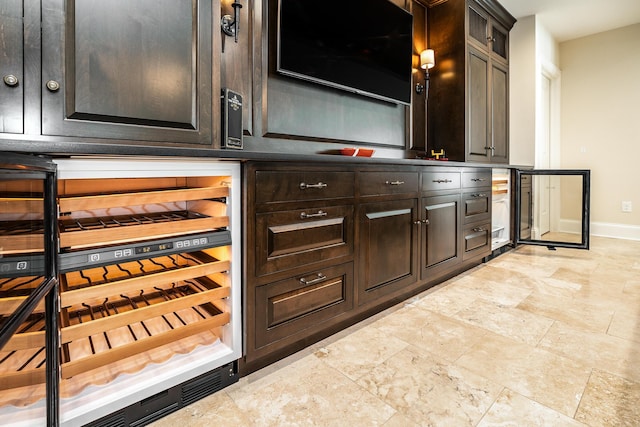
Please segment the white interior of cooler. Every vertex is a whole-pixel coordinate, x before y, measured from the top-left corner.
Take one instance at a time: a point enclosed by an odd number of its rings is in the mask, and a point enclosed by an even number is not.
[[[170,357],[160,363],[152,362],[135,372],[121,374],[102,385],[88,385],[72,397],[60,399],[60,419],[62,425],[82,425],[114,412],[240,358],[242,350],[240,267],[241,263],[240,200],[240,171],[238,163],[214,161],[195,161],[187,159],[79,159],[58,160],[58,179],[127,178],[149,177],[226,176],[231,177],[230,193],[227,199],[227,212],[232,242],[230,258],[231,296],[222,302],[230,312],[230,322],[216,330],[219,339],[198,341],[199,337],[192,337],[188,353],[169,353]],[[7,406],[0,407],[0,416],[11,422],[6,425],[25,426],[45,425],[45,399],[25,407]]]

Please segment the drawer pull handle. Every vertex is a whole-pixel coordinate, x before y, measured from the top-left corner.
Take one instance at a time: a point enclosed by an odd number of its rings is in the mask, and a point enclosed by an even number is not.
[[[312,218],[323,217],[328,215],[327,212],[325,212],[321,210],[314,214],[308,214],[304,212],[301,213],[300,216],[301,219],[307,219]]]
[[[304,285],[313,285],[324,281],[327,280],[327,276],[321,273],[318,273],[316,277],[310,280],[308,280],[304,277],[299,279],[300,283]]]
[[[438,180],[433,180],[434,183],[450,183],[454,181],[447,179],[436,179]]]
[[[477,193],[479,194],[472,194],[471,197],[474,198],[482,198],[486,197],[486,194],[482,193]]]
[[[403,181],[386,181],[385,184],[389,185],[400,186],[398,185],[403,185],[406,183]]]
[[[486,180],[483,178],[472,178],[471,181],[474,182],[482,182]]]
[[[303,182],[301,183],[300,183],[299,187],[301,190],[310,189],[320,189],[325,188],[329,185],[328,184],[321,182],[316,183],[318,184],[308,184]]]
[[[473,228],[472,232],[485,232],[486,230],[484,228],[480,227]]]

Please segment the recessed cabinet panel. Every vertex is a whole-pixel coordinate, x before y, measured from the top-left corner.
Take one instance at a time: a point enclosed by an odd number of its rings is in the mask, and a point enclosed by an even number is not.
[[[460,261],[461,257],[459,242],[460,220],[460,198],[459,193],[445,196],[430,197],[423,199],[423,211],[424,218],[427,222],[422,225],[423,241],[422,249],[423,257],[422,278],[427,279],[429,270],[444,268]]]
[[[415,223],[417,214],[417,199],[412,199],[389,202],[365,204],[361,207],[358,224],[359,240],[359,277],[358,284],[359,304],[373,300],[417,281],[416,260],[416,251],[417,227]]]
[[[144,140],[211,144],[211,25],[211,3],[203,0],[75,0],[43,0],[43,8],[64,11],[58,13],[43,13],[43,134],[117,139]]]
[[[312,208],[261,214],[256,215],[256,275],[262,275],[306,265],[347,256],[353,253],[353,206],[338,206],[336,207]]]
[[[66,111],[70,118],[83,118],[98,120],[105,116],[115,121],[146,121],[185,126],[195,129],[196,124],[194,115],[196,70],[193,66],[196,41],[192,33],[194,15],[191,1],[170,1],[154,0],[155,8],[146,7],[143,15],[141,8],[145,2],[125,0],[83,0],[74,2],[73,37],[74,42],[75,98],[70,104],[74,111]]]
[[[488,133],[488,113],[487,109],[488,101],[488,60],[485,55],[474,51],[469,51],[468,92],[469,101],[467,114],[469,118],[468,133],[468,153],[469,159],[476,160],[485,160],[489,158],[490,145],[487,143]]]
[[[491,197],[489,189],[485,191],[480,191],[463,194],[464,216],[464,222],[467,223],[480,220],[490,218],[490,203]]]
[[[491,235],[491,227],[489,222],[485,223],[482,223],[478,225],[466,226],[464,232],[464,252],[463,259],[465,260],[485,252],[487,253],[490,251]]]
[[[508,95],[508,74],[506,70],[494,63],[492,70],[492,83],[491,87],[492,93],[491,99],[492,115],[491,137],[492,141],[491,160],[495,162],[499,162],[508,163],[508,120],[509,116]]]
[[[0,6],[0,80],[0,128],[0,132],[23,133],[23,104],[24,100],[23,63],[23,13],[21,0],[3,0]]]
[[[353,265],[349,263],[316,271],[307,272],[288,279],[257,287],[255,291],[255,349],[283,339],[295,340],[297,334],[306,331],[312,332],[318,330],[322,327],[322,323],[347,311],[353,307]]]

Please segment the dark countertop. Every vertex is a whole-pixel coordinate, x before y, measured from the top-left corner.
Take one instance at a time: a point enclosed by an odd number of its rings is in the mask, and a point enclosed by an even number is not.
[[[366,165],[396,165],[465,167],[516,168],[520,167],[528,169],[532,167],[497,164],[425,160],[417,158],[385,157],[377,156],[377,152],[372,158],[343,156],[339,154],[339,148],[328,153],[299,153],[225,149],[216,149],[201,147],[158,146],[148,145],[119,144],[95,142],[80,142],[64,140],[53,140],[43,137],[36,139],[29,137],[29,139],[0,139],[0,151],[46,155],[53,157],[88,156],[138,156],[161,157],[181,157],[238,161],[266,161],[336,163]],[[398,154],[415,155],[411,152],[398,152]],[[379,151],[385,152],[384,148]]]

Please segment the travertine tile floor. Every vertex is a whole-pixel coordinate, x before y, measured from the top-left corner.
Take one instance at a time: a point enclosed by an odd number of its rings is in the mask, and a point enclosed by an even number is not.
[[[231,386],[155,423],[154,426],[390,426],[640,426],[640,242],[593,237],[590,251],[585,251],[522,246],[282,361],[246,377]]]

